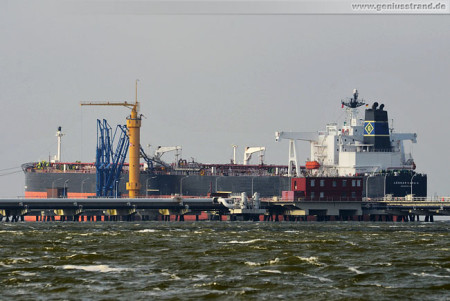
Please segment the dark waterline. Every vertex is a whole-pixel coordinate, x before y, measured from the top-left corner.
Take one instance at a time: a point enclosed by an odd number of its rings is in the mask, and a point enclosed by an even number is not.
[[[148,222],[54,223],[1,223],[0,274],[0,300],[61,300],[112,300],[161,298],[166,299],[270,299],[275,298],[329,300],[390,300],[394,298],[421,300],[450,300],[450,222],[424,223],[384,223],[332,222],[323,223],[217,222]]]

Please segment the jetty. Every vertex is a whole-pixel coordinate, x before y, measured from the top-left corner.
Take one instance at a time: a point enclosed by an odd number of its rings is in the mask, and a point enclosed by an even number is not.
[[[374,199],[364,198],[358,201],[310,200],[299,199],[295,201],[280,200],[276,198],[270,199],[260,199],[257,192],[251,199],[244,193],[227,197],[209,197],[201,198],[186,197],[178,195],[168,198],[85,198],[81,199],[69,198],[8,198],[0,199],[0,221],[12,222],[25,221],[98,221],[168,220],[174,220],[178,221],[207,219],[212,220],[243,220],[266,221],[414,221],[433,221],[435,216],[450,216],[450,197],[420,198],[409,197],[401,198],[382,198]]]

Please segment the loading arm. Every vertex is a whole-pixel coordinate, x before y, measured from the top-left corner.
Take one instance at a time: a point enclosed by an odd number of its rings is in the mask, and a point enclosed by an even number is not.
[[[300,176],[300,171],[296,153],[295,140],[307,141],[311,141],[310,142],[318,140],[318,132],[285,132],[281,131],[279,132],[275,132],[275,138],[277,142],[283,139],[289,139],[289,155],[288,172],[288,176],[295,176],[292,169],[292,165],[294,165],[296,169],[296,176]]]

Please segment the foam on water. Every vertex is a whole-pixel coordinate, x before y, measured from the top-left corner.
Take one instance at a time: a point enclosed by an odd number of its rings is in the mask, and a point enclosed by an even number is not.
[[[62,269],[69,270],[81,270],[91,272],[99,272],[104,273],[115,272],[119,272],[126,271],[129,269],[121,268],[112,268],[107,265],[85,265],[87,266],[79,265],[66,265],[62,266]]]
[[[275,260],[271,260],[270,259],[269,264],[274,264],[279,263],[280,259],[278,258],[273,259]]]
[[[282,272],[278,270],[260,270],[260,272],[268,273],[277,274],[282,274]]]
[[[386,266],[392,266],[392,263],[388,262],[378,262],[373,265]]]
[[[252,299],[269,299],[274,297],[282,299],[345,300],[375,296],[381,300],[402,299],[407,289],[416,300],[450,299],[450,275],[449,256],[450,223],[430,223],[421,229],[417,223],[393,223],[329,222],[325,223],[219,222],[154,222],[128,223],[124,222],[88,223],[61,222],[0,224],[2,243],[0,250],[0,281],[2,289],[2,300],[29,299],[37,296],[41,300],[55,299],[70,300],[74,298],[87,300],[148,299],[189,299],[196,300],[225,298]],[[435,246],[428,248],[422,238],[433,239]],[[12,231],[19,231],[25,235],[14,235]]]
[[[0,264],[2,264],[5,266],[23,264],[28,264],[32,262],[33,261],[29,258],[17,257],[12,257],[10,258],[6,258],[1,261],[0,260]]]
[[[193,276],[193,279],[201,281],[206,280],[208,277],[209,279],[209,276],[204,274],[197,274]]]
[[[276,242],[275,240],[259,239],[253,239],[251,240],[243,241],[231,240],[233,241],[224,242],[220,242],[218,243],[225,244],[250,244],[258,242]]]
[[[313,256],[307,257],[295,256],[302,261],[306,262],[313,265],[319,266],[323,266],[325,264],[320,263],[318,257]]]
[[[412,275],[422,277],[428,277],[445,278],[450,278],[450,275],[440,275],[427,273],[421,272],[423,273],[414,273],[413,271]]]
[[[0,230],[0,234],[7,234],[18,235],[22,235],[25,234],[21,231],[7,230]]]
[[[357,269],[359,267],[348,267],[349,270],[359,275],[359,274],[363,274],[365,273]]]
[[[138,230],[137,233],[153,233],[158,232],[158,230],[152,229],[144,229],[142,230]]]
[[[171,279],[172,280],[180,280],[180,277],[178,276],[174,273],[163,272],[159,275],[165,276]]]
[[[32,272],[18,271],[11,273],[17,275],[18,275],[26,277],[30,277],[38,275],[37,274]]]

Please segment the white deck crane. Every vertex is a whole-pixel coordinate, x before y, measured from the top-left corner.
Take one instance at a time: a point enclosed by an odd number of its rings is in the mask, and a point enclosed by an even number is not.
[[[176,151],[175,152],[176,164],[178,164],[178,161],[182,148],[181,146],[158,146],[158,147],[155,152],[155,158],[159,160],[161,160],[162,155],[168,152]]]
[[[283,139],[289,139],[289,155],[288,172],[288,176],[294,176],[292,169],[292,164],[294,164],[296,171],[296,176],[300,175],[300,171],[296,153],[296,149],[295,142],[297,140],[308,141],[310,142],[317,141],[318,137],[318,132],[286,132],[280,131],[282,132],[275,132],[275,138],[277,142]]]
[[[248,165],[249,160],[250,160],[253,153],[260,152],[260,156],[261,164],[263,163],[263,159],[265,148],[266,147],[246,147],[245,149],[244,156],[244,160],[243,164],[246,165]]]

